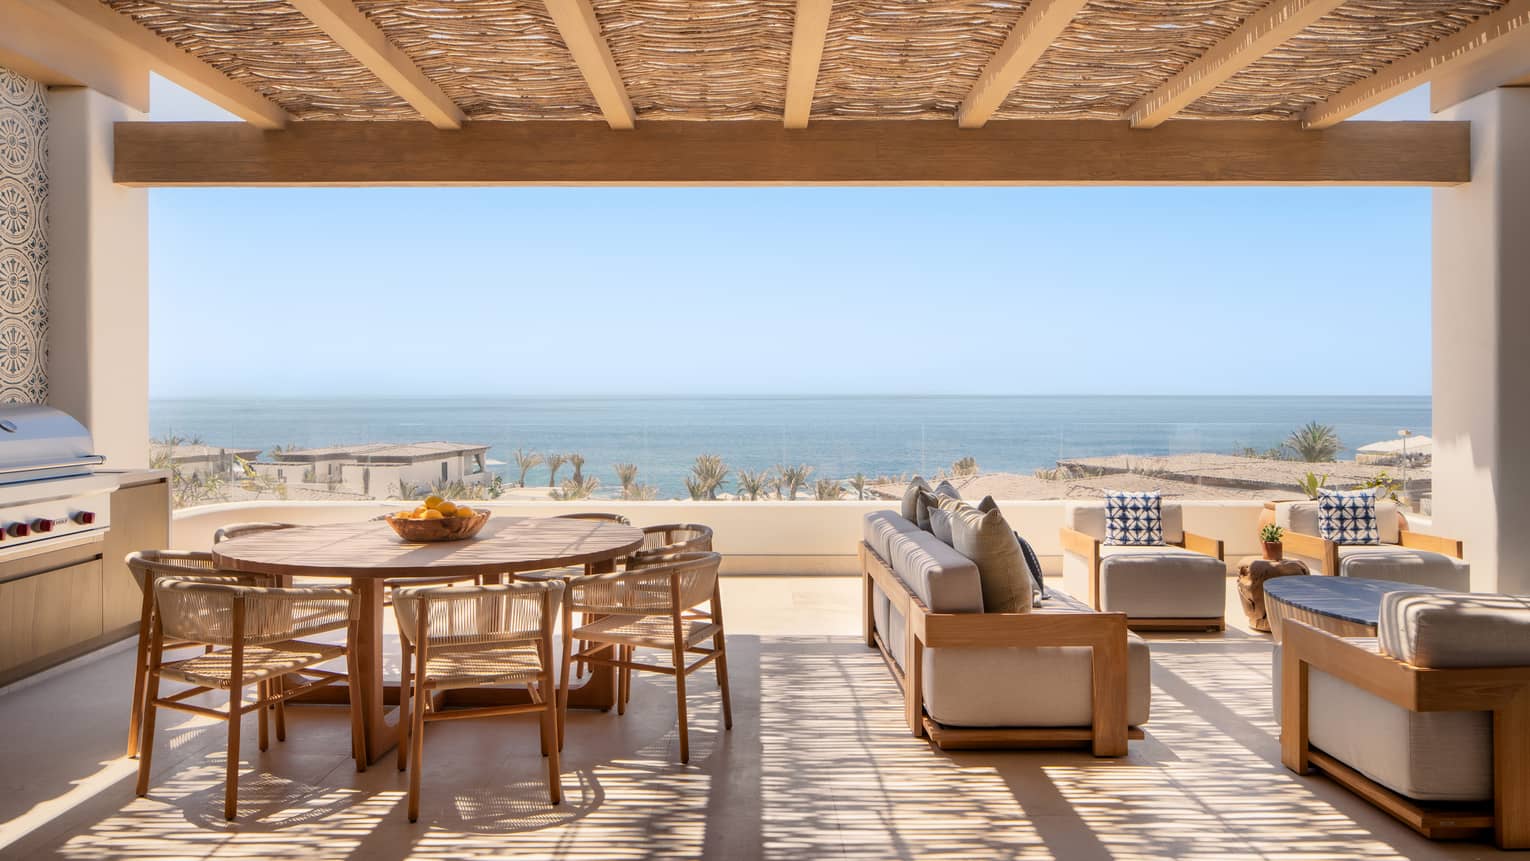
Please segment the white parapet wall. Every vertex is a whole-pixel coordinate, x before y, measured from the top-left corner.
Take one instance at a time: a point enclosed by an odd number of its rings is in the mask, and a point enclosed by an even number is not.
[[[572,511],[602,511],[623,514],[639,526],[678,522],[702,523],[714,528],[716,549],[725,555],[724,574],[855,574],[863,514],[898,505],[891,501],[704,502],[680,501],[633,502],[597,500],[578,503],[542,502],[474,502],[475,507],[489,507],[499,516],[549,516]],[[177,549],[194,550],[209,548],[215,529],[235,522],[272,521],[312,524],[365,520],[404,506],[398,502],[293,502],[269,500],[199,506],[175,513],[172,542]],[[1263,505],[1256,501],[1184,501],[1186,529],[1225,541],[1228,561],[1258,553],[1257,521]],[[1060,570],[1061,549],[1058,538],[1065,506],[1064,501],[1001,501],[1001,507],[1013,527],[1030,541],[1051,574]]]

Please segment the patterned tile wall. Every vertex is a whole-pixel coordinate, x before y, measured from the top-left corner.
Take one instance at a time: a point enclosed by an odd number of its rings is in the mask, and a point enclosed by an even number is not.
[[[0,67],[0,402],[45,403],[48,392],[46,371],[48,228],[47,104],[45,86]]]

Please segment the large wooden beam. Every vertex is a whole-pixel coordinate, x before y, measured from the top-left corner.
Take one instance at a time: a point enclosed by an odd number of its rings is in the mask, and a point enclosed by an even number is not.
[[[149,111],[149,67],[138,52],[127,50],[113,40],[92,36],[73,24],[73,16],[12,0],[0,3],[0,65],[49,86],[81,86],[96,90],[140,112]]]
[[[589,0],[544,0],[545,5],[610,127],[614,129],[632,129],[635,124],[635,112],[618,69]]]
[[[1455,34],[1380,69],[1376,74],[1352,84],[1333,96],[1308,108],[1303,116],[1303,124],[1310,129],[1327,128],[1443,74],[1483,60],[1503,50],[1526,49],[1525,27],[1530,26],[1530,0],[1512,0],[1496,11],[1479,19]]]
[[[958,125],[963,128],[980,128],[988,121],[1018,83],[1089,0],[1032,0],[1010,32],[1002,46],[986,66],[957,110]]]
[[[830,18],[832,0],[798,0],[795,14],[793,36],[788,72],[784,116],[785,128],[800,129],[807,126]]]
[[[600,122],[518,122],[468,123],[459,131],[444,132],[421,122],[305,122],[266,134],[242,124],[192,123],[122,123],[115,128],[115,181],[134,186],[217,185],[680,185],[789,184],[793,185],[1304,184],[1454,185],[1469,179],[1469,124],[1436,122],[1350,123],[1319,133],[1303,131],[1297,123],[1175,120],[1146,135],[1120,121],[996,121],[979,130],[962,130],[951,124],[914,121],[832,121],[792,131],[771,120],[715,123],[653,122],[630,132],[614,133]]]
[[[1248,18],[1231,34],[1156,89],[1144,96],[1127,111],[1126,117],[1135,128],[1153,128],[1170,119],[1186,107],[1344,3],[1346,0],[1275,0]]]
[[[98,0],[7,0],[7,2],[28,2],[40,8],[67,13],[71,21],[84,28],[95,38],[108,37],[141,56],[150,68],[168,79],[259,128],[266,129],[283,128],[291,117],[279,106],[188,53],[176,47],[125,15],[119,14]]]
[[[349,0],[287,0],[290,4],[328,35],[436,128],[459,129],[466,118],[460,108],[399,49]]]

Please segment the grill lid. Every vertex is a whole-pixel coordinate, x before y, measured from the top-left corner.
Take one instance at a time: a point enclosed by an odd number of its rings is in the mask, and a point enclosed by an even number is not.
[[[104,462],[104,458],[94,453],[92,438],[84,426],[67,414],[54,408],[37,405],[2,405],[0,409],[0,484],[91,474],[95,466]]]

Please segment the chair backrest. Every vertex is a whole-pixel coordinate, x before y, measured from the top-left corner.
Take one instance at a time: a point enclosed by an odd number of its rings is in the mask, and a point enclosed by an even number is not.
[[[1530,666],[1530,598],[1499,594],[1398,591],[1383,595],[1378,621],[1378,639],[1383,653],[1414,666],[1435,669],[1476,667]]]
[[[1102,541],[1106,538],[1106,507],[1103,501],[1069,502],[1065,508],[1065,523],[1067,527]],[[1161,511],[1163,535],[1166,544],[1176,544],[1184,541],[1183,514],[1181,504],[1165,500],[1161,502]]]
[[[614,522],[623,525],[630,525],[630,520],[624,515],[612,513],[594,512],[577,512],[573,513],[555,515],[556,519],[571,519]]]
[[[359,604],[354,594],[341,587],[305,587],[275,588],[250,586],[203,577],[164,576],[154,580],[155,601],[160,625],[166,638],[223,646],[237,644],[258,645],[294,639],[307,633],[333,629],[355,618]],[[238,611],[244,612],[241,630]]]
[[[644,546],[632,554],[632,559],[666,557],[681,553],[708,552],[713,551],[713,531],[709,526],[689,523],[674,523],[644,527]]]
[[[243,536],[258,533],[293,528],[296,524],[281,522],[242,522],[222,527],[215,531],[212,543],[217,544]]]
[[[1289,531],[1315,536],[1320,535],[1319,525],[1318,502],[1314,500],[1277,502],[1275,506],[1276,524]],[[1378,499],[1375,506],[1379,537],[1382,544],[1398,544],[1400,540],[1400,524],[1398,504],[1388,499]]]
[[[722,556],[713,552],[689,552],[670,555],[655,563],[614,573],[589,575],[569,580],[569,599],[571,611],[617,615],[653,615],[668,614],[693,607],[712,599]],[[678,607],[674,599],[674,591],[678,591]]]
[[[393,590],[393,603],[400,633],[411,644],[418,645],[420,620],[424,618],[426,642],[432,649],[495,643],[518,643],[550,638],[566,587],[560,579],[553,580],[482,585],[405,587]]]
[[[173,576],[210,576],[218,573],[210,553],[189,551],[159,550],[145,550],[131,553],[126,556],[125,563],[141,592],[147,585],[160,577]]]

